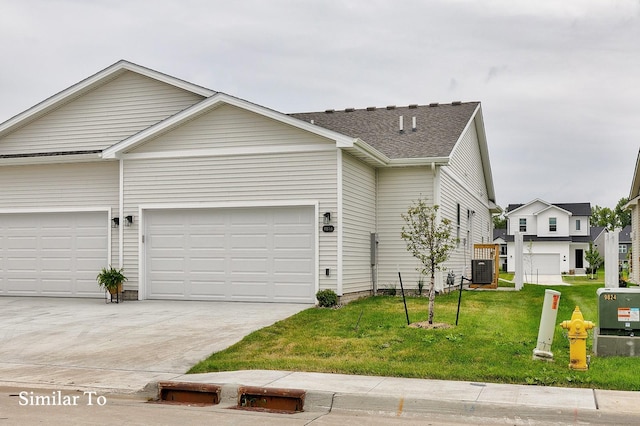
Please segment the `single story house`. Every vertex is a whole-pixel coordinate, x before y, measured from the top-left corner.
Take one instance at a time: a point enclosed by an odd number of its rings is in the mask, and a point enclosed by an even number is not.
[[[509,271],[515,271],[515,260],[513,254],[515,250],[514,236],[516,232],[521,232],[523,236],[524,264],[523,269],[525,274],[542,275],[569,273],[584,274],[588,263],[583,255],[589,248],[589,243],[591,239],[590,228],[590,222],[591,210],[590,203],[551,203],[536,199],[525,204],[511,204],[507,207],[505,215],[507,219],[507,267]]]
[[[313,303],[318,289],[332,289],[345,300],[397,284],[400,270],[406,287],[417,286],[416,261],[407,251],[401,236],[402,214],[419,196],[441,206],[440,215],[451,219],[460,243],[446,266],[458,274],[468,273],[473,244],[492,241],[492,213],[497,211],[481,106],[479,101],[287,114],[219,92],[122,60],[0,124],[0,296],[101,297],[95,278],[100,268],[109,265],[125,268],[125,298],[151,299]]]

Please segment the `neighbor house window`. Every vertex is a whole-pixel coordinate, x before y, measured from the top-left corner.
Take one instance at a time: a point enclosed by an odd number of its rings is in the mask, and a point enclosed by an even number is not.
[[[519,231],[522,232],[526,232],[527,230],[527,222],[526,218],[520,218],[519,221]]]
[[[581,222],[578,218],[576,221],[576,231],[582,230],[581,229]]]
[[[619,245],[619,253],[624,254],[628,253],[627,252],[627,246],[623,244]]]
[[[557,230],[557,218],[553,217],[549,218],[549,231],[552,232],[556,232]]]

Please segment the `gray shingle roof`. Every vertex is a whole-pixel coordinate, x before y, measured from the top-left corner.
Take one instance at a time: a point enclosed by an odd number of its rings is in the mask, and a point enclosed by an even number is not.
[[[344,110],[329,110],[324,112],[294,113],[289,115],[342,134],[362,140],[390,158],[425,158],[449,156],[452,150],[478,106],[480,102],[455,102],[451,104],[412,105],[405,107],[390,107],[359,109],[348,108]],[[404,132],[399,131],[399,116],[403,116]],[[412,130],[412,117],[416,117],[416,131]]]

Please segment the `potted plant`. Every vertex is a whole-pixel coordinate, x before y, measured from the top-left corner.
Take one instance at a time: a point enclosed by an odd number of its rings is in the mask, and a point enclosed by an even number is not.
[[[101,272],[97,275],[96,279],[100,287],[103,288],[111,294],[122,293],[122,285],[127,279],[123,272],[123,268],[117,269],[110,266],[107,268],[102,268]]]

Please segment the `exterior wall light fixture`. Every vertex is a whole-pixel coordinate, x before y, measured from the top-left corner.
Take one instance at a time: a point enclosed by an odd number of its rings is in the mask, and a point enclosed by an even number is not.
[[[125,225],[126,227],[130,227],[132,225],[133,221],[133,216],[131,215],[129,215],[125,217]]]
[[[112,222],[111,227],[114,228],[118,228],[119,226],[119,217],[115,217],[110,221]]]

